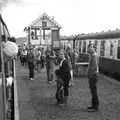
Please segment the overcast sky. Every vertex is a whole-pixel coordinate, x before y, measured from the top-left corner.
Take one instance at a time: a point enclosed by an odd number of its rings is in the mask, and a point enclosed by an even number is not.
[[[18,37],[25,36],[25,34],[23,30],[26,26],[36,19],[44,12],[46,12],[50,17],[54,16],[55,20],[62,26],[61,32],[61,35],[71,35],[83,33],[100,32],[100,31],[115,30],[116,28],[120,28],[120,0],[0,0],[1,1],[12,1],[6,4],[8,5],[3,5],[0,2],[0,8],[2,6],[2,15],[5,21],[12,36]]]

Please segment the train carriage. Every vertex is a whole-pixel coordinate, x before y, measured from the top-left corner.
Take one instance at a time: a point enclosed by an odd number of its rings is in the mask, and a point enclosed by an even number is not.
[[[75,41],[79,43],[80,44],[76,44],[79,45],[79,51],[80,53],[85,55],[87,56],[86,59],[88,59],[87,48],[88,44],[93,43],[94,43],[94,45],[99,56],[99,63],[100,71],[118,80],[119,80],[120,76],[120,69],[119,71],[120,67],[120,30],[116,30],[114,31],[110,31],[98,33],[90,34],[78,35],[78,36]]]
[[[72,49],[78,49],[76,50],[80,53],[79,54],[78,62],[88,62],[89,54],[88,56],[87,50],[87,46],[93,42],[96,49],[96,51],[99,57],[99,67],[101,72],[114,78],[118,80],[120,79],[120,46],[120,30],[116,29],[118,30],[113,31],[109,31],[98,33],[82,34],[66,37],[61,37],[60,43],[61,43],[62,48],[65,48],[69,45],[67,44],[71,44],[72,47],[73,45]]]
[[[3,42],[5,42],[5,43],[10,40],[11,40],[11,35],[10,37],[9,31],[6,24],[5,23],[3,19],[1,13],[0,16],[0,120],[14,120],[14,83],[13,79],[15,79],[15,59],[8,59],[3,51]],[[11,78],[11,84],[10,81],[10,76]],[[8,81],[9,78],[9,83]]]

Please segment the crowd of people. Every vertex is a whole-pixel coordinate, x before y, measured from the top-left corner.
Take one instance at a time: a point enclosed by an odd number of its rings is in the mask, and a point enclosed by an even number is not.
[[[78,56],[79,56],[77,52],[72,50],[69,46],[67,49],[60,49],[59,52],[56,53],[51,47],[47,47],[47,49],[42,48],[34,49],[33,47],[29,47],[29,49],[23,48],[22,50],[20,47],[18,54],[18,58],[19,58],[22,65],[24,66],[28,66],[29,72],[29,79],[34,81],[35,75],[34,73],[35,69],[39,72],[40,72],[42,68],[46,67],[47,82],[50,84],[51,84],[55,77],[57,84],[56,97],[57,101],[57,105],[67,105],[68,98],[69,94],[69,87],[74,84],[73,74],[74,66],[75,68],[74,63],[75,63]],[[93,45],[89,45],[88,48],[89,59],[88,74],[89,86],[92,98],[91,101],[91,106],[87,108],[89,112],[93,112],[98,111],[99,107],[99,99],[97,93],[97,85],[99,69],[98,66],[98,58],[95,50]],[[55,69],[56,67],[57,65],[57,69]]]

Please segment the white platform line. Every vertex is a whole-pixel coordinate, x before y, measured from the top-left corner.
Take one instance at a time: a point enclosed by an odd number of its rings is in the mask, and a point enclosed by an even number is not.
[[[17,84],[15,79],[14,81],[14,108],[15,106],[14,111],[14,116],[15,120],[20,120],[19,112],[18,101],[18,97]]]

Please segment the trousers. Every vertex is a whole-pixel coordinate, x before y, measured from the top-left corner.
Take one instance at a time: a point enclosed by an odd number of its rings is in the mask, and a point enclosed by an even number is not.
[[[97,91],[97,86],[98,76],[96,74],[94,75],[90,78],[89,79],[89,86],[92,98],[91,102],[92,106],[92,107],[97,109],[99,105],[99,101]]]
[[[34,63],[30,62],[28,62],[29,74],[29,78],[34,78]]]

